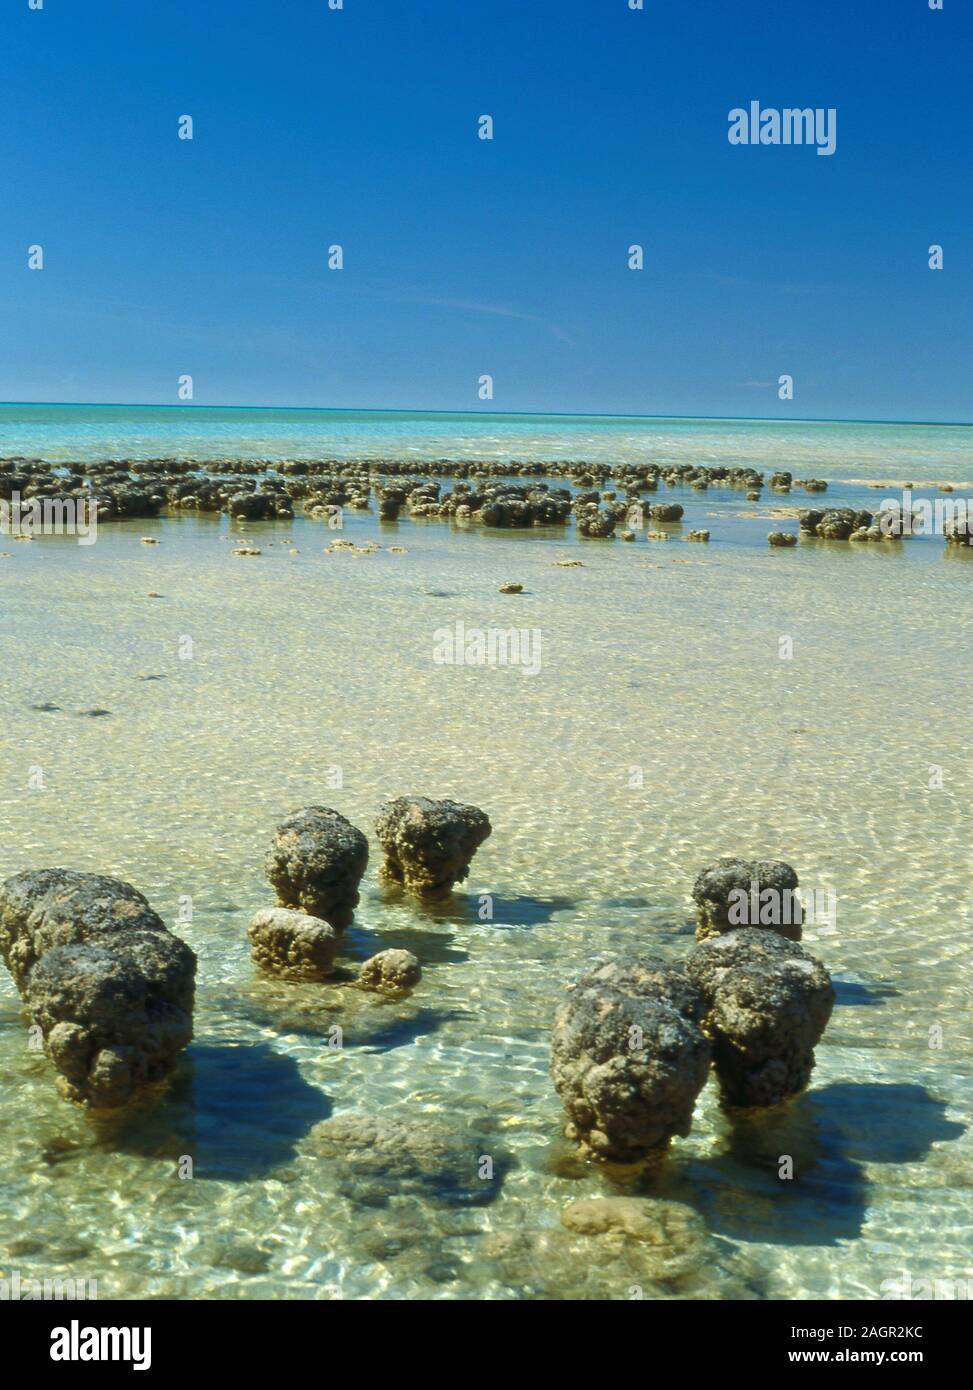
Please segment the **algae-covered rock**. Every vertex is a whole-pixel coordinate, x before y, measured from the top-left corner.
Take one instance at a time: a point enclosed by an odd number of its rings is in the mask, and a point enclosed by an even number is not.
[[[402,949],[388,949],[378,953],[363,963],[358,978],[359,987],[380,992],[398,993],[411,989],[420,981],[422,972],[419,961],[413,953]]]
[[[29,1009],[32,1024],[40,1029],[45,1051],[58,1072],[56,1084],[64,1097],[95,1109],[114,1109],[135,1098],[144,1088],[164,1079],[191,1038],[196,959],[190,947],[169,932],[143,895],[127,883],[100,875],[59,868],[17,874],[0,885],[0,950]]]
[[[489,837],[492,828],[487,814],[475,806],[418,796],[397,798],[380,807],[375,824],[376,833],[385,855],[384,876],[422,898],[435,899],[448,895],[455,883],[465,880],[469,872],[470,862],[479,846]]]
[[[774,1105],[806,1087],[814,1065],[814,1050],[830,1017],[836,995],[826,968],[797,944],[767,930],[748,928],[709,938],[696,947],[687,960],[687,974],[706,996],[707,1012],[703,1026],[713,1043],[713,1058],[726,1105],[744,1107]]]
[[[792,940],[799,941],[802,935],[803,908],[797,893],[798,879],[796,871],[782,860],[747,860],[736,857],[722,857],[699,872],[693,886],[692,895],[697,907],[697,940],[744,927],[764,927]]]
[[[555,1015],[551,1051],[551,1075],[568,1117],[567,1134],[595,1158],[619,1162],[637,1162],[666,1149],[674,1136],[689,1133],[695,1100],[707,1077],[711,1053],[707,1039],[693,1021],[678,1010],[684,992],[680,984],[669,1001],[662,987],[657,996],[629,994],[601,981],[576,985]]]
[[[358,888],[368,863],[368,844],[365,836],[337,811],[321,806],[311,806],[293,813],[279,825],[266,860],[266,872],[281,905],[302,910],[340,930],[349,925],[359,900]]]
[[[258,911],[250,921],[248,928],[252,960],[260,969],[283,978],[298,981],[318,981],[333,973],[335,958],[340,941],[340,932],[322,919],[290,908],[275,907]]]

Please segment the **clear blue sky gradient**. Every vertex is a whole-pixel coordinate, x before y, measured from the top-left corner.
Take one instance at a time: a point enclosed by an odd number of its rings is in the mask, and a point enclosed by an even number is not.
[[[973,16],[965,0],[947,0],[939,13],[922,0],[652,0],[636,13],[622,0],[348,0],[338,13],[323,0],[205,0],[49,0],[35,13],[24,0],[4,0],[2,182],[0,205],[0,400],[175,403],[178,376],[193,374],[196,403],[939,420],[973,419],[973,101]],[[754,99],[766,106],[837,107],[837,153],[828,159],[805,147],[731,147],[726,115]],[[480,373],[495,376],[493,404],[476,400]],[[327,271],[327,246],[342,243],[347,268]],[[645,245],[646,270],[626,268],[631,242]],[[27,270],[27,246],[44,245],[45,270]],[[794,375],[794,402],[777,400],[779,374]],[[477,139],[477,117],[494,115],[494,142]],[[928,270],[929,244],[944,245],[945,270]],[[195,140],[176,139],[179,115],[193,115]]]

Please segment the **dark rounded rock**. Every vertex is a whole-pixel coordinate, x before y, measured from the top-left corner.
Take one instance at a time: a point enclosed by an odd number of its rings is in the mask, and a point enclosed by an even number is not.
[[[697,1025],[661,997],[630,995],[604,983],[576,986],[555,1014],[551,1052],[551,1075],[569,1120],[567,1134],[595,1158],[619,1162],[638,1162],[666,1150],[673,1136],[689,1134],[695,1100],[705,1082],[710,1063],[710,1044]]]
[[[605,539],[613,536],[617,522],[615,515],[611,512],[593,505],[578,511],[577,517],[577,530],[579,535],[586,538],[598,538]]]
[[[805,1088],[814,1065],[814,1048],[825,1030],[834,1004],[834,991],[827,969],[800,946],[772,932],[749,928],[708,939],[695,948],[687,960],[687,973],[707,998],[707,1012],[703,1027],[713,1042],[713,1057],[725,1104],[738,1107],[762,1107],[774,1105]]]
[[[34,964],[48,951],[59,946],[82,943],[124,927],[166,932],[166,927],[144,896],[129,883],[103,875],[58,868],[20,872],[0,884],[0,953],[21,994],[25,995],[27,978]]]
[[[420,796],[398,798],[382,805],[376,818],[375,831],[385,855],[383,876],[422,898],[433,899],[447,895],[455,883],[467,879],[472,856],[491,833],[492,828],[487,814],[475,806],[460,804],[448,799],[438,800]]]
[[[697,906],[697,940],[747,927],[767,929],[798,942],[802,937],[803,908],[796,894],[798,879],[796,871],[782,860],[746,860],[735,857],[724,857],[709,865],[698,874],[691,893]]]
[[[53,868],[17,874],[0,886],[0,951],[29,1007],[32,1023],[41,1029],[45,1051],[58,1071],[57,1086],[64,1097],[97,1109],[116,1108],[133,1099],[144,1087],[164,1079],[191,1038],[196,959],[190,947],[169,932],[143,896],[129,884],[100,875]]]
[[[335,810],[320,806],[311,806],[293,813],[279,825],[265,863],[267,875],[283,906],[300,909],[340,930],[350,924],[359,899],[358,887],[368,863],[368,844],[365,835]]]
[[[121,928],[87,943],[61,946],[48,951],[30,972],[28,1000],[32,1022],[41,1028],[47,1053],[58,1069],[57,1088],[66,1098],[98,1109],[115,1108],[133,1099],[145,1086],[163,1080],[191,1038],[195,956],[188,946],[170,933]]]
[[[692,1022],[698,1024],[705,1014],[706,1002],[702,992],[679,968],[671,966],[660,957],[645,954],[628,956],[595,963],[571,988],[577,992],[593,988],[604,988],[628,995],[666,1003]]]

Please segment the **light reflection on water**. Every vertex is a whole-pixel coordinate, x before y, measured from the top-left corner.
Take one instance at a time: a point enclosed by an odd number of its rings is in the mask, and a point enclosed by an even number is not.
[[[877,1297],[884,1279],[972,1277],[970,929],[969,594],[973,565],[924,540],[897,547],[806,544],[788,553],[767,551],[765,521],[714,520],[710,547],[584,542],[544,535],[463,534],[442,523],[385,526],[352,513],[344,536],[385,546],[371,557],[323,553],[333,536],[317,523],[247,525],[263,555],[234,559],[226,520],[197,518],[103,526],[92,548],[53,538],[3,546],[0,684],[5,712],[0,801],[4,822],[2,873],[53,863],[117,874],[139,885],[171,925],[188,894],[194,919],[180,929],[201,957],[196,1039],[166,1100],[113,1126],[97,1125],[56,1098],[47,1064],[29,1050],[12,984],[0,981],[1,1118],[6,1161],[0,1208],[0,1270],[97,1277],[101,1296],[454,1297],[698,1297]],[[787,858],[807,885],[837,891],[837,933],[808,943],[836,975],[840,995],[809,1094],[775,1115],[731,1123],[707,1087],[692,1131],[648,1189],[694,1209],[701,1221],[678,1261],[663,1261],[647,1247],[571,1235],[558,1222],[567,1201],[612,1191],[607,1177],[575,1165],[559,1140],[560,1109],[546,1072],[549,1020],[564,986],[602,952],[646,947],[677,958],[691,946],[688,887],[702,862],[735,850]],[[367,831],[380,800],[409,790],[470,800],[489,810],[495,829],[450,910],[431,914],[378,892],[375,852],[345,958],[351,965],[383,946],[406,945],[424,960],[425,980],[407,1003],[389,1004],[344,988],[285,985],[253,976],[244,931],[250,913],[270,900],[260,864],[275,821],[306,802],[331,803]],[[472,1124],[503,1169],[498,1191],[482,1205],[391,1193],[308,1153],[306,1133],[318,1120],[351,1109]],[[471,627],[526,625],[543,633],[541,673],[434,665],[433,632],[460,619]],[[700,514],[744,508],[717,493],[687,499]],[[496,894],[495,920],[479,920],[479,892]],[[194,1181],[173,1176],[183,1153],[195,1156]],[[795,1181],[777,1179],[780,1155],[795,1157]],[[27,791],[28,768],[43,768],[46,790]],[[327,1047],[332,1023],[344,1028],[344,1050]],[[515,599],[495,592],[509,578],[526,587]],[[793,660],[778,659],[779,636],[794,638]],[[929,766],[943,767],[943,789],[929,789]],[[584,559],[581,570],[554,566],[564,554]],[[337,765],[345,786],[326,790]],[[177,656],[188,634],[194,659]]]

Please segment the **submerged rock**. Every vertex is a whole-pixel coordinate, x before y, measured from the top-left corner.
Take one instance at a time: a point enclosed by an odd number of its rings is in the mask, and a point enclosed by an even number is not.
[[[474,806],[460,804],[448,799],[438,800],[420,796],[398,798],[381,805],[375,823],[376,833],[385,855],[383,874],[390,881],[403,884],[406,889],[422,898],[433,899],[447,895],[455,883],[467,879],[472,856],[491,833],[492,828],[487,814]]]
[[[293,813],[279,825],[265,863],[267,875],[283,906],[299,909],[341,930],[351,923],[359,898],[358,887],[368,863],[368,844],[365,835],[336,811],[322,806],[311,806]]]
[[[682,976],[670,980],[652,964],[639,963],[633,966],[601,967],[574,987],[555,1015],[551,1053],[551,1074],[569,1119],[566,1133],[595,1158],[620,1162],[637,1162],[666,1150],[673,1136],[689,1134],[695,1099],[705,1082],[710,1063],[710,1044],[683,1008],[698,1011],[696,996]],[[621,986],[640,988],[640,994],[624,993]]]
[[[785,548],[796,546],[799,538],[794,534],[785,532],[776,531],[768,533],[767,539],[770,546],[774,547]]]
[[[566,1205],[561,1211],[561,1222],[566,1229],[584,1235],[618,1235],[638,1240],[682,1254],[705,1239],[705,1226],[701,1218],[692,1208],[680,1203],[658,1198],[640,1198],[619,1196],[574,1201]]]
[[[491,1150],[490,1142],[470,1128],[449,1126],[427,1116],[419,1116],[406,1123],[389,1117],[362,1113],[348,1113],[317,1123],[308,1134],[305,1147],[310,1156],[326,1159],[336,1166],[337,1185],[347,1191],[352,1200],[370,1206],[383,1206],[391,1197],[402,1194],[450,1204],[479,1205],[488,1203],[497,1195],[507,1160]]]
[[[412,988],[420,981],[422,972],[419,961],[413,953],[403,949],[388,949],[378,953],[364,962],[358,977],[358,985],[365,989],[386,992],[402,992]]]
[[[747,927],[766,928],[793,941],[800,941],[802,935],[803,909],[797,894],[798,878],[796,871],[782,860],[745,860],[734,857],[724,857],[709,865],[698,874],[692,889],[692,896],[697,905],[697,940]]]
[[[143,1088],[164,1079],[191,1038],[196,959],[191,949],[168,931],[143,896],[129,884],[100,875],[56,869],[17,874],[0,886],[0,951],[29,1007],[31,1022],[41,1030],[45,1051],[58,1071],[57,1086],[64,1098],[99,1109],[119,1107],[134,1098]]]
[[[725,1104],[740,1107],[772,1106],[805,1088],[814,1065],[814,1050],[830,1017],[836,995],[826,968],[797,944],[766,930],[746,928],[706,940],[694,949],[687,961],[687,972],[706,997],[707,1011],[703,1026],[713,1044],[713,1057]]]
[[[332,974],[340,937],[338,930],[322,919],[290,908],[275,907],[258,911],[250,921],[248,928],[252,959],[259,968],[283,978],[298,981],[318,981]]]

